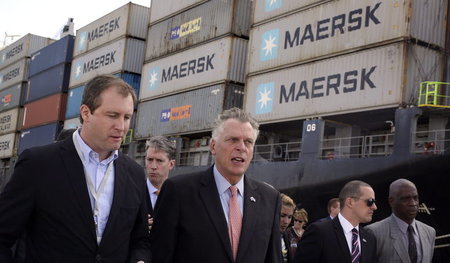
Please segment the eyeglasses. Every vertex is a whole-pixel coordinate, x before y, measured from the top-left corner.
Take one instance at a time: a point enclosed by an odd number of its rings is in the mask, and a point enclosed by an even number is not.
[[[295,222],[303,223],[303,221],[298,219],[294,219],[296,218],[293,219],[294,221]]]
[[[366,199],[362,199],[357,197],[351,197],[354,199],[361,200],[365,201],[367,206],[369,207],[373,206],[376,202],[377,201],[373,198]]]

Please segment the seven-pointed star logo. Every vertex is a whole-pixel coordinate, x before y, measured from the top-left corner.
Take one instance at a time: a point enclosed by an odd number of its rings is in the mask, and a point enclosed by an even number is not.
[[[255,110],[256,114],[261,114],[268,113],[272,111],[273,103],[273,98],[275,89],[274,86],[275,86],[274,82],[268,82],[270,83],[265,83],[258,85],[256,93],[256,99]]]
[[[153,67],[147,72],[149,72],[149,76],[148,89],[153,90],[157,89],[158,84],[158,80],[159,68],[155,67]]]
[[[85,49],[87,36],[87,32],[81,32],[80,35],[80,39],[78,43],[78,50],[81,51]]]
[[[279,37],[279,29],[274,29],[266,32],[262,35],[260,53],[260,61],[263,61],[270,60],[278,57],[278,51],[279,43],[278,45]]]
[[[281,7],[282,3],[281,4],[282,0],[265,0],[265,10],[266,12],[270,12]]]
[[[82,70],[80,69],[82,68],[81,63],[79,63],[76,65],[76,69],[75,76],[77,78],[79,78],[80,75]]]

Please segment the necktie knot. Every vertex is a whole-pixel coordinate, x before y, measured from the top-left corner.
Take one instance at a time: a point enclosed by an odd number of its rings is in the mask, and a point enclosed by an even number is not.
[[[355,228],[352,229],[352,234],[354,235],[358,235],[358,230]]]
[[[232,185],[229,187],[231,194],[232,198],[233,197],[237,195],[238,189],[236,185]]]
[[[155,190],[153,193],[158,196],[160,192],[160,190]]]

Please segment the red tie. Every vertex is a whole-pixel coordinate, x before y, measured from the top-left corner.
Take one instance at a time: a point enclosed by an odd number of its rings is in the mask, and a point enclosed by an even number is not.
[[[231,244],[233,255],[234,260],[236,260],[237,250],[238,252],[239,239],[241,231],[242,223],[242,217],[237,198],[238,190],[236,186],[232,185],[230,188],[231,196],[229,200],[229,225],[228,225]]]

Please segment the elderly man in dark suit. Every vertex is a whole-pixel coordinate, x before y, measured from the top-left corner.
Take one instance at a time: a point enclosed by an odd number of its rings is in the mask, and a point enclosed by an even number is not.
[[[153,263],[181,263],[185,262],[198,263],[248,263],[255,262],[262,263],[281,262],[281,247],[279,226],[280,208],[280,195],[272,186],[254,180],[244,175],[252,159],[254,146],[258,133],[258,123],[241,109],[233,108],[222,113],[217,120],[210,143],[210,150],[215,157],[215,163],[212,167],[205,171],[187,175],[180,175],[167,179],[163,185],[156,206],[155,219],[151,234]]]
[[[436,231],[431,227],[415,219],[419,206],[419,197],[417,189],[414,183],[406,179],[398,179],[391,184],[389,190],[389,196],[388,200],[393,212],[391,216],[381,221],[372,224],[366,227],[368,229],[373,232],[377,240],[377,257],[379,263],[409,263],[414,262],[431,263],[433,256]]]
[[[127,132],[133,112],[136,96],[133,89],[121,79],[113,76],[104,75],[95,77],[86,86],[80,108],[80,118],[83,126],[66,140],[45,146],[28,149],[21,154],[16,164],[13,176],[0,197],[0,263],[12,263],[10,247],[26,228],[27,237],[26,252],[27,262],[65,262],[82,263],[103,262],[107,263],[140,262],[151,262],[147,225],[145,173],[139,165],[118,151],[123,137]]]
[[[348,182],[341,190],[339,196],[341,211],[334,219],[311,224],[306,230],[302,238],[298,244],[294,262],[299,263],[369,263],[376,262],[375,254],[376,250],[376,241],[373,235],[363,229],[358,224],[371,222],[373,213],[377,208],[375,202],[375,195],[373,189],[367,184],[361,181],[356,180]]]

